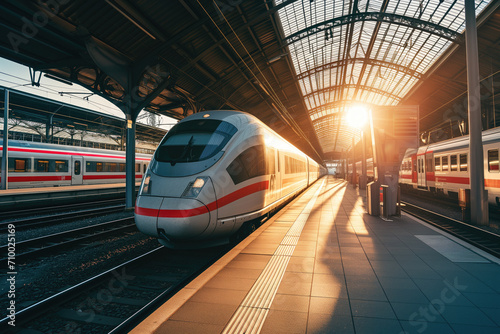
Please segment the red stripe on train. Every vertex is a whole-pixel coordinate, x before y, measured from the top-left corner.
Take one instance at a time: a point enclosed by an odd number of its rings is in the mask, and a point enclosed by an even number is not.
[[[66,181],[72,179],[72,175],[52,176],[53,175],[47,176],[42,176],[9,176],[8,179],[9,182],[37,182],[60,181]],[[85,180],[93,180],[100,179],[98,180],[113,179],[125,179],[125,175],[84,175],[83,178]],[[142,175],[138,174],[134,177],[137,179],[141,179]]]
[[[9,182],[27,182],[46,181],[62,181],[71,180],[71,175],[65,175],[67,176],[61,175],[63,176],[9,176],[8,179]]]
[[[136,206],[135,211],[136,214],[145,216],[167,218],[185,218],[204,214],[229,204],[237,200],[258,192],[268,189],[269,185],[269,181],[267,179],[266,181],[258,182],[235,191],[223,197],[216,201],[210,203],[205,206],[201,206],[196,208],[184,210],[163,210],[144,208]]]

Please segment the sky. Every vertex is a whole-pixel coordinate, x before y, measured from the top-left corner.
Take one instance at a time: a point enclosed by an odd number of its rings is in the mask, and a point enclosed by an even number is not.
[[[0,57],[0,85],[9,88],[36,95],[93,110],[109,115],[113,115],[121,118],[125,118],[123,112],[110,102],[103,98],[97,95],[92,95],[92,93],[78,84],[68,85],[59,82],[46,77],[42,74],[40,81],[40,87],[32,86],[31,83],[29,68]],[[161,116],[160,127],[166,129],[170,129],[177,121],[165,116]],[[147,124],[146,118],[140,118],[145,115],[144,110],[139,116],[138,122]],[[75,92],[83,94],[74,94]],[[37,72],[37,79],[39,74]]]

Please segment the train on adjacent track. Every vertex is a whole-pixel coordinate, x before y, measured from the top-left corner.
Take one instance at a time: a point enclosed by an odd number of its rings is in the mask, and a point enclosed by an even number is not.
[[[8,157],[8,185],[9,189],[57,186],[103,184],[121,183],[125,181],[125,152],[81,147],[22,141],[9,140]],[[143,154],[136,154],[135,174],[136,180],[140,181],[152,156]],[[0,139],[0,157],[3,157],[3,140]]]
[[[290,144],[254,116],[243,112],[218,110],[197,113],[182,120],[169,131],[159,145],[144,176],[135,206],[135,218],[138,229],[148,235],[158,238],[160,243],[170,248],[201,248],[229,243],[233,235],[259,218],[272,212],[313,183],[327,171],[320,165]]]
[[[469,147],[469,136],[454,138],[407,150],[400,168],[399,181],[402,189],[419,189],[445,195],[457,199],[459,189],[470,189],[469,166],[470,162]],[[488,202],[493,205],[500,206],[500,178],[499,161],[500,139],[500,128],[486,130],[482,132],[484,177],[485,188],[488,192]]]

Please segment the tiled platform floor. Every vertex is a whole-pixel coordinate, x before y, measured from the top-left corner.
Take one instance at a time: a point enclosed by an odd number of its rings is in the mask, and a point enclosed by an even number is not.
[[[439,232],[406,216],[388,221],[366,215],[362,196],[343,181],[328,177],[317,182],[284,210],[264,225],[253,235],[179,293],[136,328],[133,333],[224,333],[259,333],[500,333],[500,261],[477,250],[472,251],[449,239]],[[312,206],[299,238],[285,237],[293,225],[307,214],[302,211],[309,202]],[[237,328],[228,327],[238,310],[249,311],[250,326]],[[291,254],[273,255],[283,249]],[[249,298],[258,285],[256,298]],[[271,265],[277,258],[281,265]]]

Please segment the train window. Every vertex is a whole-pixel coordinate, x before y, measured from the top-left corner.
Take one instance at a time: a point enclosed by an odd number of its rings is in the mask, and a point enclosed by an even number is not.
[[[102,162],[92,161],[87,161],[86,164],[86,172],[103,172],[103,164]]]
[[[37,172],[68,172],[69,168],[69,162],[66,160],[44,159],[35,159],[34,164],[34,171]]]
[[[75,161],[74,168],[74,175],[80,175],[81,173],[81,162],[79,161]]]
[[[49,172],[49,162],[50,161],[46,160],[35,159],[35,172]]]
[[[448,161],[448,156],[442,156],[442,171],[447,171],[449,170]]]
[[[103,171],[106,172],[118,172],[118,164],[113,162],[104,162],[103,165]]]
[[[136,173],[140,173],[140,164],[136,163],[135,166],[135,171]]]
[[[8,161],[8,171],[11,172],[30,172],[31,170],[31,159],[30,159],[9,158]]]
[[[155,160],[162,162],[169,162],[173,165],[178,162],[194,162],[208,159],[222,150],[222,149],[237,131],[236,127],[226,122],[218,120],[202,119],[179,123],[170,130],[160,144],[155,154]]]
[[[119,166],[119,171],[122,172],[126,172],[126,164],[124,163],[120,163]]]
[[[285,157],[285,174],[301,173],[306,171],[305,162],[292,157],[286,156]]]
[[[488,171],[491,172],[499,172],[499,154],[498,150],[488,150]]]
[[[86,164],[86,172],[95,172],[96,170],[96,162],[92,161],[87,161]]]
[[[459,165],[460,171],[467,171],[468,169],[467,154],[460,154],[459,163],[461,164]]]
[[[451,155],[450,158],[450,171],[458,171],[457,156],[458,155]]]
[[[67,160],[56,160],[55,163],[55,171],[58,172],[68,172],[68,165],[69,165]]]
[[[435,157],[434,161],[435,167],[435,171],[441,171],[441,161],[440,157]]]
[[[226,169],[234,183],[237,184],[254,177],[268,174],[267,173],[266,168],[265,150],[263,145],[259,145],[248,148],[244,151],[236,158],[232,161]]]
[[[426,158],[426,171],[429,172],[434,172],[433,166],[433,162],[432,155],[427,155]]]

